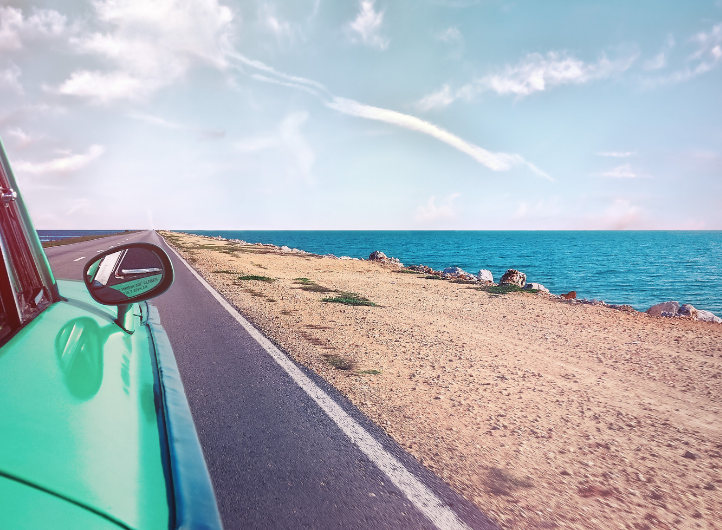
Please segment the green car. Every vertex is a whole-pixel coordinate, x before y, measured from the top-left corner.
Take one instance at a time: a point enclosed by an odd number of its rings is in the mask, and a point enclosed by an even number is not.
[[[4,150],[0,142],[0,358],[0,529],[221,529],[215,497],[171,347],[155,308],[145,301],[164,292],[173,282],[173,269],[167,255],[155,245],[137,243],[116,247],[94,257],[84,268],[83,281],[56,281],[22,200]]]

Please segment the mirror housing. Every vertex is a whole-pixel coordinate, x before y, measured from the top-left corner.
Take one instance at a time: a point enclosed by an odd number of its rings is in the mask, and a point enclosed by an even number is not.
[[[86,263],[83,270],[83,279],[92,298],[101,304],[119,306],[119,320],[121,311],[125,314],[128,305],[158,296],[164,292],[171,286],[174,276],[172,265],[166,253],[158,246],[147,243],[133,243],[114,247],[101,253]]]

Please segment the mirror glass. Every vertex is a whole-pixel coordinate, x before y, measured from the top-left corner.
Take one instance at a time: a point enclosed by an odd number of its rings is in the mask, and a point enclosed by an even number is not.
[[[105,256],[91,263],[87,270],[85,280],[91,293],[96,300],[108,305],[123,304],[132,299],[146,295],[156,288],[162,282],[164,275],[163,261],[149,248],[126,248]]]

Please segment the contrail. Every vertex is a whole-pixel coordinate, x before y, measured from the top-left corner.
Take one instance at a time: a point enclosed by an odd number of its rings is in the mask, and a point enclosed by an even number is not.
[[[538,175],[552,181],[551,177],[518,154],[495,153],[466,141],[450,132],[420,118],[392,110],[366,105],[353,100],[334,96],[324,85],[312,80],[283,73],[259,61],[250,59],[232,50],[228,55],[244,65],[249,66],[270,75],[252,74],[252,78],[261,81],[285,86],[310,93],[320,99],[326,107],[344,114],[384,122],[426,134],[453,147],[466,154],[493,171],[504,171],[518,165],[525,165]]]

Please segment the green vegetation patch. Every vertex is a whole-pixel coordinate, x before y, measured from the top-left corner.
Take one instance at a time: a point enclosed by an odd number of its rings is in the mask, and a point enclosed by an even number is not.
[[[420,272],[412,270],[405,269],[402,269],[393,271],[394,272],[408,274],[417,274],[415,275],[422,274]]]
[[[212,273],[221,274],[239,274],[239,271],[223,270],[213,270]]]
[[[441,276],[433,275],[424,276],[424,279],[433,280],[443,280],[445,279]]]
[[[483,290],[492,294],[506,294],[514,292],[534,293],[538,293],[540,291],[536,289],[524,289],[518,286],[510,284],[503,285],[499,285],[479,288]]]
[[[355,306],[377,306],[377,304],[362,296],[356,293],[342,292],[336,296],[322,299],[323,302],[339,303],[341,304]]]
[[[301,285],[300,289],[305,291],[312,292],[327,293],[336,292],[336,290],[332,289],[322,286],[307,278],[296,278],[295,283]]]
[[[380,370],[370,369],[366,370],[363,370],[359,372],[361,374],[378,375],[382,373]]]
[[[239,276],[236,278],[237,280],[252,281],[260,281],[268,283],[272,283],[276,281],[276,279],[264,276],[252,275],[242,275],[244,276]]]
[[[327,354],[323,356],[328,364],[339,370],[352,370],[356,364],[353,361],[340,355],[336,354]]]

